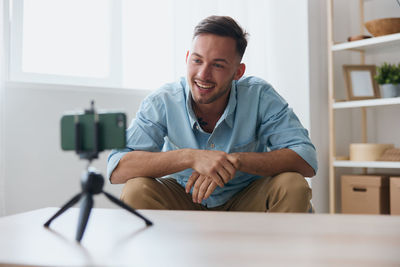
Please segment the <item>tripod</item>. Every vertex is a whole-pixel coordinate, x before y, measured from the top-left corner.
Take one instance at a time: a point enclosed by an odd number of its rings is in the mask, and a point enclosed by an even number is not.
[[[50,226],[51,222],[80,200],[82,200],[80,207],[80,212],[78,222],[78,228],[76,234],[76,239],[79,243],[83,236],[93,205],[93,195],[103,193],[110,201],[132,213],[144,220],[147,226],[151,226],[153,223],[140,214],[134,209],[130,207],[115,197],[103,190],[104,180],[103,176],[94,168],[89,166],[81,178],[81,182],[82,192],[76,195],[59,209],[60,210],[49,219],[44,225],[46,227]],[[81,146],[81,134],[79,120],[77,119],[75,123],[75,151],[82,158],[89,159],[89,164],[94,159],[98,157],[99,145],[98,147],[99,133],[99,125],[98,118],[94,120],[94,142],[95,146],[93,151],[85,152],[80,150]],[[94,103],[92,101],[90,110],[85,110],[85,114],[93,114],[95,118],[97,117],[94,108]]]

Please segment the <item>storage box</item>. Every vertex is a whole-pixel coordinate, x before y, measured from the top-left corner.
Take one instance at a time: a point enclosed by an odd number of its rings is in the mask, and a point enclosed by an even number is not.
[[[390,177],[390,214],[395,215],[400,215],[400,177]]]
[[[350,150],[349,148],[350,154],[350,160],[353,161],[375,161],[379,159],[385,151],[385,150],[393,148],[395,146],[392,144],[383,144],[363,143],[353,143],[355,144],[350,144]]]
[[[342,175],[341,179],[342,199],[342,213],[365,214],[389,214],[389,177],[381,175]]]

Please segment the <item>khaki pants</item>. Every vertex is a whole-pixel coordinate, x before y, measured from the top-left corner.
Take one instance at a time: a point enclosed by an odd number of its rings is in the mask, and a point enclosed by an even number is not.
[[[130,206],[136,209],[159,209],[182,210],[202,210],[225,211],[248,211],[271,212],[308,212],[310,208],[310,202],[312,194],[307,182],[303,176],[294,172],[286,172],[273,177],[265,177],[256,180],[235,195],[223,205],[213,208],[204,207],[203,205],[192,202],[191,194],[187,194],[184,188],[172,178],[157,179],[140,177],[129,180],[124,187],[121,196],[121,200]]]

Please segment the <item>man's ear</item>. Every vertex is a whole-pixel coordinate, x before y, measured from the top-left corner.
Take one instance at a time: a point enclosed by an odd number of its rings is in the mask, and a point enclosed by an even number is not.
[[[244,75],[246,67],[244,63],[240,63],[235,74],[234,79],[234,80],[238,80]]]
[[[187,63],[189,55],[189,49],[186,54],[186,63]]]

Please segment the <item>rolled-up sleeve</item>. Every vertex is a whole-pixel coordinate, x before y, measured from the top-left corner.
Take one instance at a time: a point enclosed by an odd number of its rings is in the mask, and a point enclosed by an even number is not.
[[[260,97],[264,98],[263,105],[260,106],[260,118],[261,122],[259,130],[259,140],[271,150],[276,150],[284,148],[288,148],[294,151],[301,157],[313,168],[316,174],[318,167],[316,150],[309,137],[308,131],[304,128],[296,115],[283,98],[278,95],[271,87]]]
[[[142,103],[135,117],[132,121],[129,127],[126,131],[126,149],[112,150],[108,157],[107,174],[108,179],[110,179],[112,173],[117,166],[121,158],[126,154],[132,151],[137,150],[154,152],[158,152],[162,149],[167,130],[165,124],[165,109],[161,100],[153,96],[148,96]]]
[[[118,164],[121,158],[127,153],[132,150],[126,149],[122,150],[112,150],[108,157],[107,170],[107,178],[110,180],[111,175],[114,170]]]

